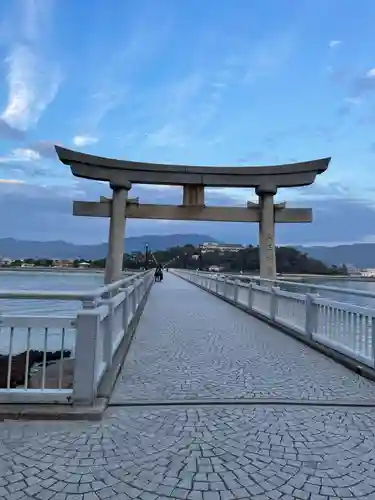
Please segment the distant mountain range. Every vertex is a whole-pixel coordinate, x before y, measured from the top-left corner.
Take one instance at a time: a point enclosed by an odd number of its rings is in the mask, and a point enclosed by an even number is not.
[[[18,240],[11,238],[0,239],[0,256],[16,259],[33,258],[72,259],[79,258],[93,260],[105,257],[107,252],[107,243],[92,245],[78,245],[62,241],[49,241],[45,242]],[[317,246],[310,247],[295,246],[299,250],[306,253],[311,257],[320,260],[329,265],[350,264],[359,268],[375,267],[375,244],[360,244],[342,245],[333,247]],[[209,235],[193,234],[152,235],[147,235],[126,238],[125,243],[126,252],[144,251],[146,243],[151,250],[161,250],[176,246],[182,246],[186,244],[192,244],[196,246],[205,242],[220,242]]]
[[[14,259],[35,258],[68,259],[72,259],[79,258],[91,260],[99,259],[105,257],[107,252],[107,243],[92,245],[77,245],[63,241],[49,241],[45,242],[18,240],[11,238],[0,239],[0,256]],[[181,246],[188,244],[198,245],[208,241],[215,242],[218,241],[210,236],[197,234],[172,234],[170,235],[146,235],[126,238],[125,243],[126,252],[144,251],[146,243],[149,245],[150,250],[161,250],[176,246]]]
[[[375,244],[369,243],[363,244],[355,244],[341,245],[332,247],[318,246],[308,247],[298,246],[297,249],[306,253],[311,257],[320,260],[329,265],[340,265],[344,264],[346,265],[350,264],[358,268],[375,268]]]

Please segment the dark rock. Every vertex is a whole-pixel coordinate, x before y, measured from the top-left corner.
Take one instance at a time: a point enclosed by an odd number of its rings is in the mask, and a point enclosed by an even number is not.
[[[8,355],[0,355],[0,388],[7,388],[7,381],[9,363],[11,359],[11,365],[10,388],[14,388],[25,384],[26,374],[29,379],[31,368],[36,364],[44,362],[44,355],[43,351],[31,350],[29,352],[29,363],[28,368],[26,365],[27,355],[26,351],[12,356]],[[65,350],[64,351],[46,352],[45,360],[47,364],[62,357],[68,359],[71,355],[71,351]]]

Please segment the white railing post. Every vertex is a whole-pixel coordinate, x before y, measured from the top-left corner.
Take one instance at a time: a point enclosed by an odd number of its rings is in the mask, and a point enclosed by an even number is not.
[[[248,295],[248,307],[250,311],[253,309],[254,295],[253,284],[251,281],[248,286],[249,286]]]
[[[138,279],[135,283],[136,290],[135,288],[136,296],[136,309],[134,310],[137,310],[140,302],[140,283]]]
[[[225,276],[224,280],[223,293],[223,297],[227,298],[228,294],[229,283],[228,283],[229,281],[227,277]]]
[[[224,297],[225,297],[226,284],[225,277],[221,277],[220,280],[220,295]]]
[[[112,361],[113,343],[115,323],[114,318],[114,310],[113,301],[109,300],[101,302],[106,305],[107,305],[108,309],[108,315],[104,322],[105,329],[104,333],[103,344],[103,358],[106,365],[109,367]]]
[[[270,304],[270,317],[272,321],[276,321],[278,304],[278,293],[279,287],[273,286],[272,286],[270,291],[271,295]]]
[[[317,325],[318,313],[318,308],[315,306],[314,299],[317,295],[308,293],[305,297],[305,306],[306,310],[305,315],[305,333],[307,337],[312,338],[312,337],[316,330]]]
[[[95,309],[79,311],[77,315],[76,326],[76,337],[75,360],[73,388],[73,402],[92,404],[96,396],[97,386],[97,368],[100,361],[98,358],[98,338],[100,334],[100,315]]]
[[[137,303],[136,290],[136,286],[134,282],[131,286],[132,286],[132,292],[131,290],[132,298],[131,302],[132,312],[132,317],[134,316],[137,308]]]
[[[136,284],[137,290],[137,309],[141,301],[142,291],[142,284],[141,280],[138,279]]]
[[[372,354],[373,366],[375,369],[375,317],[373,316],[372,315],[371,322],[371,331],[372,349]]]
[[[238,302],[239,288],[240,281],[236,279],[233,285],[234,289],[234,302],[236,303]]]
[[[124,332],[124,335],[126,335],[128,326],[129,310],[129,295],[128,288],[124,288],[120,289],[120,291],[125,293],[125,297],[122,306],[122,324]]]

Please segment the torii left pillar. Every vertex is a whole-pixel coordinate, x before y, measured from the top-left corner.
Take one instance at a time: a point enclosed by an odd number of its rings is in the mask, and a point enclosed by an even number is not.
[[[259,235],[259,249],[260,271],[260,278],[276,279],[276,261],[275,238],[275,233],[274,196],[278,189],[269,187],[265,188],[259,187],[255,189],[259,199],[260,212]]]
[[[126,207],[128,196],[128,192],[132,186],[129,182],[120,186],[112,184],[109,185],[113,191],[111,203],[110,221],[108,247],[108,251],[107,255],[104,280],[106,285],[107,284],[120,280],[122,276],[124,249],[125,226],[126,220]]]

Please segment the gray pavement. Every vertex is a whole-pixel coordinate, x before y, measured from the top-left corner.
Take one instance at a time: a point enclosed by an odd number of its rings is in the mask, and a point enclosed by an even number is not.
[[[27,422],[7,421],[0,423],[0,498],[7,500],[97,500],[114,499],[165,500],[169,499],[210,500],[250,499],[261,500],[284,500],[375,499],[375,410],[368,408],[266,405],[210,405],[211,398],[272,397],[306,400],[320,398],[327,402],[336,398],[372,402],[373,385],[284,335],[265,326],[244,313],[183,281],[167,274],[165,282],[154,286],[113,398],[120,405],[109,408],[102,422]],[[121,401],[130,402],[136,400],[164,400],[165,406],[121,406]],[[207,403],[193,407],[184,404],[184,399],[203,398]],[[181,398],[181,406],[167,406],[168,401]]]
[[[116,408],[109,411],[102,423],[32,423],[10,422],[0,425],[0,497],[9,500],[31,499],[76,500],[120,499],[163,500],[172,499],[207,500],[254,499],[261,500],[280,499],[284,500],[299,499],[315,500],[344,499],[375,499],[375,413],[362,410],[345,410],[339,409],[247,407],[243,408],[203,407],[190,409],[189,408]]]
[[[112,402],[120,403],[138,400],[168,401],[173,400],[198,399],[265,398],[269,399],[374,401],[375,385],[312,349],[191,284],[169,273],[165,273],[165,281],[154,285],[139,325],[120,378],[112,398]]]

